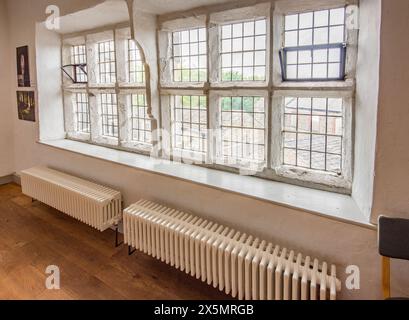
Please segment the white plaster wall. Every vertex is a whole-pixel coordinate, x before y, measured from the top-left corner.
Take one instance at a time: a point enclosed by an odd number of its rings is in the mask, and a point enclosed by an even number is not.
[[[37,32],[36,45],[37,51],[36,64],[38,72],[37,77],[42,80],[38,82],[38,105],[42,106],[38,111],[40,128],[39,135],[40,140],[52,140],[65,138],[63,101],[61,98],[61,88],[62,84],[61,69],[61,38],[59,34],[48,30],[43,23],[36,23]],[[45,122],[48,125],[40,125]]]
[[[409,92],[408,88],[409,82],[409,42],[407,36],[409,32],[409,0],[390,0],[382,2],[381,56],[379,104],[377,131],[377,148],[375,166],[375,177],[374,200],[372,219],[375,222],[380,214],[389,215],[397,217],[409,218],[409,140]],[[396,261],[394,269],[396,273],[401,272],[403,277],[393,279],[392,287],[401,288],[397,294],[409,296],[409,263]]]
[[[371,214],[373,194],[375,155],[377,114],[378,104],[379,76],[379,69],[375,66],[379,66],[380,54],[380,31],[381,9],[381,0],[360,0],[360,6],[359,47],[358,56],[356,82],[355,122],[354,175],[352,195],[361,210],[369,219]]]
[[[393,0],[393,6],[389,5],[389,1],[384,1],[382,6],[383,16],[381,36],[381,56],[379,105],[377,138],[376,169],[373,218],[377,218],[378,214],[388,214],[409,218],[409,145],[408,141],[409,135],[408,121],[409,117],[409,92],[408,88],[409,82],[409,42],[407,38],[401,36],[409,34],[409,0]]]
[[[0,73],[0,178],[12,174],[14,170],[13,128],[12,115],[10,104],[9,96],[13,88],[9,80],[10,79],[11,65],[15,66],[15,64],[11,58],[11,53],[9,43],[9,38],[8,21],[6,4],[6,0],[0,0],[0,59],[2,67]]]
[[[348,291],[343,284],[342,299],[376,299],[381,298],[380,276],[380,260],[377,254],[375,231],[323,218],[307,213],[290,209],[230,193],[201,186],[195,184],[118,165],[73,153],[56,149],[42,145],[37,145],[37,152],[39,158],[36,163],[48,165],[61,170],[109,185],[121,191],[124,197],[126,206],[143,198],[159,202],[188,212],[192,212],[232,227],[254,234],[272,242],[317,258],[336,264],[338,274],[344,285],[346,276],[345,270],[347,265],[356,265],[360,267],[361,273],[361,289],[357,291]]]
[[[35,45],[35,40],[36,23],[44,21],[47,17],[45,10],[48,5],[58,5],[61,11],[61,16],[90,7],[102,2],[104,0],[71,0],[67,1],[61,0],[37,0],[33,1],[27,0],[7,0],[8,19],[9,23],[10,46],[9,50],[11,57],[10,67],[11,71],[10,82],[11,90],[10,94],[9,111],[11,108],[12,116],[11,123],[14,127],[13,135],[14,137],[14,169],[27,167],[31,163],[38,161],[38,154],[36,142],[38,138],[39,130],[38,121],[35,123],[18,120],[15,93],[16,86],[15,55],[15,48],[19,46],[28,45],[30,57],[30,70],[32,86],[35,87],[37,83]]]
[[[136,39],[141,46],[145,54],[146,62],[149,65],[150,73],[151,99],[152,113],[155,119],[159,122],[159,112],[158,114],[160,99],[159,100],[158,81],[158,69],[157,58],[156,35],[156,16],[154,15],[142,12],[135,5],[134,10],[134,15],[133,20],[135,36]]]
[[[344,289],[341,298],[362,299],[374,299],[381,298],[380,268],[375,231],[315,216],[301,211],[297,211],[233,194],[153,174],[37,144],[36,139],[38,130],[37,125],[30,125],[14,120],[15,157],[14,169],[18,171],[37,164],[43,164],[104,183],[123,191],[126,205],[143,197],[154,200],[208,217],[236,228],[256,234],[266,239],[321,259],[325,259],[338,266],[338,275],[343,281],[346,277],[345,267],[351,264],[359,266],[361,271],[361,289],[353,292]],[[35,23],[45,19],[45,4],[58,4],[63,14],[76,11],[102,1],[82,0],[7,0],[10,22],[10,47],[13,52],[18,45],[30,45],[32,58],[34,53],[35,37]],[[407,104],[392,105],[402,111],[400,116],[389,116],[388,92],[393,89],[392,85],[381,81],[381,117],[378,121],[379,127],[388,126],[392,129],[397,125],[409,120],[409,116],[403,111]],[[406,0],[384,1],[384,24],[390,34],[395,23],[401,27],[406,25],[402,22],[394,21],[396,17],[404,18]],[[375,192],[375,208],[393,209],[393,203],[384,199],[389,196],[403,204],[407,198],[403,187],[398,194],[388,183],[387,187]],[[402,63],[406,63],[406,55],[383,57],[380,77],[390,81],[395,79],[395,74],[387,68],[393,61],[399,66],[397,58],[402,58]],[[383,161],[385,156],[377,157],[377,174],[384,179],[375,181],[380,184],[384,184],[389,171],[393,173],[398,169],[389,169]],[[390,150],[397,152],[394,148],[390,149],[391,138],[388,129],[378,145],[378,150]],[[394,273],[394,281],[402,293],[406,287],[399,284],[409,277]],[[394,186],[406,186],[407,176],[394,175]],[[401,167],[408,164],[403,156],[397,156],[400,160],[395,163]],[[9,105],[11,110],[16,108],[11,92]],[[10,82],[14,85],[16,76],[10,76]],[[400,205],[400,210],[408,210],[409,206]],[[32,62],[32,76],[35,77],[35,66]],[[382,41],[387,41],[387,33],[383,34]],[[398,46],[408,49],[401,42]],[[385,55],[390,54],[382,46]],[[17,115],[14,110],[13,115],[15,120]],[[404,134],[398,136],[403,140]]]

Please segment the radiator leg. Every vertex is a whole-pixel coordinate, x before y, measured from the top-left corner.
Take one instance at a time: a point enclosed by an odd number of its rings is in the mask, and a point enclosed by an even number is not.
[[[132,247],[130,246],[128,246],[128,255],[131,256],[136,250],[137,249],[132,249]]]
[[[123,244],[124,243],[123,241],[119,242],[119,232],[118,228],[119,229],[118,225],[116,225],[115,232],[115,246],[116,248]]]

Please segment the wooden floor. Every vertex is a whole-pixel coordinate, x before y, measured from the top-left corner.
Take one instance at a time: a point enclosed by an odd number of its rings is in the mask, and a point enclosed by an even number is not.
[[[23,195],[19,186],[12,184],[0,186],[0,299],[165,299],[192,299],[196,300],[217,299],[226,299],[227,296],[182,272],[141,253],[137,252],[128,257],[127,247],[114,248],[115,233],[111,230],[101,233],[39,202],[31,203],[31,199]],[[45,286],[46,276],[45,269],[51,265],[59,266],[61,273],[61,290],[47,290]]]

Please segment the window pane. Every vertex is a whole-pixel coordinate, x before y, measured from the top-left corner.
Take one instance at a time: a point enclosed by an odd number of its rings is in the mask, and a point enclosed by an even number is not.
[[[117,102],[117,98],[116,94],[104,94],[106,93],[100,95],[100,107],[101,109],[100,114],[102,121],[101,120],[102,128],[102,136],[113,137],[118,138],[119,134],[119,124],[118,117]]]
[[[139,49],[133,40],[129,39],[131,40],[128,40],[128,56],[129,78],[129,82],[132,83],[144,84],[145,80],[145,71],[143,63]]]
[[[298,21],[299,15],[297,14],[293,15],[289,15],[285,16],[285,30],[294,30],[298,29]]]
[[[309,13],[304,13],[299,15],[299,29],[303,29],[312,28],[313,26],[313,13],[311,12],[307,12]]]
[[[116,71],[115,52],[115,48],[114,41],[108,41],[104,42],[98,43],[98,54],[99,78],[99,83],[103,83],[103,84],[107,83],[111,84],[116,82]]]
[[[85,83],[88,81],[87,78],[87,73],[86,75],[87,68],[86,63],[87,65],[86,49],[85,45],[79,45],[75,46],[71,46],[71,64],[76,65],[74,68],[74,79],[76,83]]]
[[[79,132],[90,133],[90,120],[89,111],[88,94],[86,93],[76,93],[75,96],[75,103],[76,127],[76,131]]]
[[[173,139],[174,147],[178,149],[205,153],[207,150],[207,107],[206,96],[173,96],[172,99],[173,110],[172,115]]]
[[[230,164],[238,164],[238,162],[246,161],[265,162],[265,123],[266,123],[264,98],[260,97],[253,97],[247,96],[245,97],[224,97],[220,99],[221,113],[222,147],[222,156]]]
[[[283,164],[304,168],[325,171],[340,174],[342,167],[343,121],[343,102],[342,98],[324,98],[302,97],[287,97],[283,100],[284,104],[284,124],[282,136],[283,142]]]
[[[285,16],[284,47],[284,67],[286,80],[342,80],[345,70],[345,61],[341,61],[341,56],[344,52],[345,30],[345,8],[338,8],[336,9],[319,11],[289,15]]]
[[[131,96],[132,118],[131,116],[132,122],[132,128],[131,126],[132,134],[132,141],[143,143],[151,144],[151,121],[149,118],[147,111],[146,96],[143,94],[132,94]]]
[[[266,77],[266,48],[267,40],[266,36],[267,30],[266,19],[259,19],[261,20],[250,21],[224,25],[221,28],[222,37],[221,42],[221,77],[222,81],[265,81]]]
[[[173,41],[172,50],[173,48],[173,82],[203,82],[207,80],[207,43],[206,28],[196,28],[189,30],[174,32],[172,37]],[[229,46],[228,41],[223,45]],[[223,31],[228,33],[228,30]]]

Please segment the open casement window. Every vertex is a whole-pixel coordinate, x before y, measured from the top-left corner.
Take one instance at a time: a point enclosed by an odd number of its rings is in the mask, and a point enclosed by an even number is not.
[[[129,27],[94,33],[63,39],[62,59],[64,64],[72,63],[79,64],[86,63],[87,74],[82,73],[81,69],[77,69],[74,77],[80,81],[75,82],[63,72],[63,80],[65,115],[65,124],[68,138],[123,149],[145,153],[149,153],[152,147],[151,120],[148,114],[148,101],[146,90],[146,78],[143,57],[140,46],[131,37]]]
[[[272,108],[273,113],[272,126],[272,167],[276,175],[285,181],[298,180],[304,185],[312,184],[325,185],[348,192],[352,184],[352,131],[354,85],[357,47],[357,31],[347,25],[347,6],[341,1],[328,5],[315,6],[311,3],[300,3],[297,11],[295,1],[280,2],[274,13],[275,39],[273,45],[277,56],[274,62],[273,75],[276,90],[273,91]],[[286,87],[286,91],[280,89]]]
[[[282,77],[284,81],[321,81],[344,80],[345,76],[346,58],[346,52],[347,48],[346,39],[346,28],[345,24],[346,16],[346,7],[330,9],[284,15],[284,25],[283,47],[280,51],[280,57]]]
[[[74,43],[70,44],[65,47],[66,53],[65,59],[65,63],[61,67],[65,77],[70,80],[74,84],[87,84],[87,64],[86,47],[83,41],[85,40],[80,39],[78,43]]]

